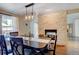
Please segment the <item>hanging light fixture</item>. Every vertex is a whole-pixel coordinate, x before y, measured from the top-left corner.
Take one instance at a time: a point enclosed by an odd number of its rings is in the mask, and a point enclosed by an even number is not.
[[[33,9],[34,3],[31,3],[25,6],[26,8],[26,13],[25,18],[26,20],[30,20],[33,19],[33,15],[34,17],[33,13]],[[28,7],[32,7],[31,11],[32,9],[31,15],[28,15],[27,11],[28,12],[27,8],[28,10]]]
[[[33,7],[34,6],[34,3],[31,3],[25,6],[26,9],[26,15],[25,15],[25,19],[27,20],[26,26],[28,27],[29,30],[28,31],[29,33],[28,34],[29,34],[29,41],[31,39],[32,34],[30,29],[32,28],[30,27],[30,21],[33,19],[34,16]],[[30,14],[30,11],[28,10],[28,8],[31,8],[31,14]],[[28,12],[29,12],[29,13]],[[29,15],[30,14],[30,15]]]

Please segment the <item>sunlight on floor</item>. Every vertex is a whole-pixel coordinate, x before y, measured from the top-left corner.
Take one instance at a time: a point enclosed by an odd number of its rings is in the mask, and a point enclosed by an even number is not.
[[[69,40],[67,46],[67,55],[79,55],[79,40],[74,40],[76,39],[72,40]]]

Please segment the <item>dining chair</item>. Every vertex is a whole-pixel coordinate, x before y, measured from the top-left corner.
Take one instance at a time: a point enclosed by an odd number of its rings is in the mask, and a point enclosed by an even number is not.
[[[11,53],[11,50],[8,50],[7,47],[4,35],[0,35],[0,54],[3,55],[7,55]]]
[[[13,54],[14,55],[23,55],[28,54],[26,55],[30,54],[31,49],[32,48],[23,44],[23,38],[21,38],[11,37],[11,40],[10,41]]]
[[[6,43],[4,39],[5,39],[3,35],[0,35],[0,54],[3,55],[4,53],[7,54],[7,50]]]
[[[18,32],[10,32],[10,34],[9,32],[10,36],[18,36]]]
[[[54,52],[53,53],[54,56],[56,54],[56,50],[57,40],[57,36],[53,38],[51,38],[50,44],[49,42],[49,47],[48,51],[50,52]],[[52,41],[53,41],[53,42],[52,43]]]
[[[53,54],[53,55],[57,54],[55,53],[56,51],[57,39],[57,29],[45,29],[45,33],[46,37],[51,38],[50,42],[49,43],[49,51],[54,53]],[[53,48],[50,47],[51,45],[52,47]]]
[[[10,43],[11,45],[13,55],[23,55],[24,53],[23,46],[23,42],[22,38],[18,38],[16,39],[15,37],[11,37]],[[17,50],[20,49],[22,51]]]

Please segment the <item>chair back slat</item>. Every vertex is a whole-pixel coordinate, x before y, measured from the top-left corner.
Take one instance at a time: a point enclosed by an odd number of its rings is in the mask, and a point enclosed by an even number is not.
[[[0,53],[1,55],[6,54],[8,55],[7,47],[4,35],[0,35]]]
[[[23,41],[22,38],[19,38],[11,37],[11,40],[10,40],[12,51],[14,55],[23,55],[24,53],[23,45]]]

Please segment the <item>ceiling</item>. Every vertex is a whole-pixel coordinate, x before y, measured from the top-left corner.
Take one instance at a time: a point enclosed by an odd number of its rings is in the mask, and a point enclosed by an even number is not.
[[[35,3],[34,7],[34,11],[38,13],[45,13],[51,11],[53,11],[66,10],[79,8],[79,3]],[[28,3],[0,3],[0,9],[3,10],[4,10],[11,13],[18,15],[25,15],[26,10],[25,5],[30,4]],[[28,13],[32,12],[31,11],[31,8],[28,8]]]

